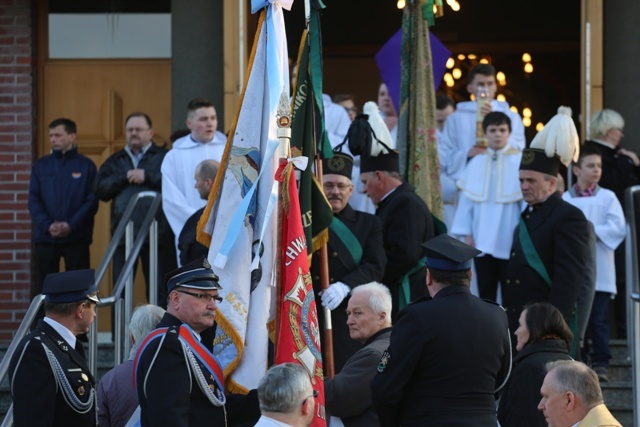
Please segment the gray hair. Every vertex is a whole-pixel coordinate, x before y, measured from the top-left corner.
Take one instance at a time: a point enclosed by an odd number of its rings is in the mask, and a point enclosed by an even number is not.
[[[278,365],[272,366],[266,373],[260,382],[257,390],[258,394],[260,410],[263,412],[282,413],[293,413],[303,400],[311,396],[313,392],[308,373],[302,366],[296,363],[286,363]]]
[[[555,376],[552,387],[562,393],[570,391],[574,394],[586,404],[590,406],[597,404],[602,403],[603,397],[598,377],[596,373],[584,363],[572,360],[562,360],[547,363],[546,369],[549,374],[552,370]]]
[[[166,310],[158,306],[150,304],[147,304],[136,307],[132,315],[129,325],[129,331],[134,342],[130,353],[130,357],[134,355],[139,345],[146,335],[156,327],[164,315]]]
[[[354,287],[351,291],[351,296],[359,294],[368,294],[369,296],[368,302],[370,307],[377,316],[386,312],[389,326],[391,326],[392,304],[392,296],[387,286],[378,282],[372,282]]]
[[[619,113],[611,109],[604,109],[594,113],[590,123],[590,139],[604,137],[608,130],[616,128],[620,129],[624,128],[624,119]]]

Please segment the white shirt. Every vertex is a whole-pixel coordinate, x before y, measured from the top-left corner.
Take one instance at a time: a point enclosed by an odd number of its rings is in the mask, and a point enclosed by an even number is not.
[[[194,178],[196,167],[201,161],[209,159],[221,161],[226,142],[226,136],[217,130],[213,139],[205,143],[197,142],[189,135],[175,141],[172,148],[166,155],[161,166],[162,182],[162,206],[166,217],[177,239],[185,223],[190,216],[207,203],[202,199],[194,186],[196,182]]]
[[[254,426],[255,427],[294,427],[289,424],[284,423],[269,417],[262,415],[258,421]]]
[[[622,208],[616,196],[612,191],[598,187],[592,197],[574,197],[572,189],[563,194],[564,200],[579,208],[594,226],[596,237],[596,291],[606,292],[616,295],[616,278],[614,256],[614,252],[624,239],[626,232],[626,223]]]

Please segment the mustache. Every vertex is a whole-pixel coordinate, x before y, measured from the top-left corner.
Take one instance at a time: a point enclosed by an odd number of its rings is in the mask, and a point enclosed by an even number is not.
[[[203,313],[203,317],[215,317],[215,311],[207,311]]]

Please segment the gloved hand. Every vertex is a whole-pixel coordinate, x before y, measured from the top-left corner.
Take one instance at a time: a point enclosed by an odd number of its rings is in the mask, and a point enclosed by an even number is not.
[[[351,289],[348,286],[341,282],[336,282],[332,284],[326,289],[322,292],[321,298],[322,306],[330,310],[335,310],[349,293]]]

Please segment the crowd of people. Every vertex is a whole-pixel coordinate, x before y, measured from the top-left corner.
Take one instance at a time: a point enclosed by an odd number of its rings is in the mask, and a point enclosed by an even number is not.
[[[352,95],[323,96],[327,130],[335,156],[323,161],[323,188],[334,215],[329,231],[329,287],[323,290],[317,261],[311,270],[321,328],[331,315],[333,352],[322,357],[334,359],[336,375],[324,381],[326,420],[333,426],[596,426],[600,419],[619,426],[604,405],[599,383],[608,380],[610,300],[624,301],[624,254],[619,250],[625,233],[624,190],[640,180],[640,157],[620,146],[625,121],[614,110],[601,110],[593,116],[590,140],[580,145],[570,109],[563,107],[527,145],[521,117],[496,99],[495,68],[481,63],[468,73],[469,94],[484,93],[488,102],[466,101],[456,105],[445,95],[437,96],[437,129],[446,232],[439,234],[428,206],[403,179],[395,146],[398,118],[385,84],[381,84],[377,103],[366,103],[360,116]],[[29,194],[37,270],[32,294],[45,294],[44,318],[20,344],[9,368],[16,425],[94,425],[121,426],[136,420],[142,425],[213,425],[308,426],[316,413],[315,393],[306,371],[294,363],[271,367],[256,389],[245,395],[226,394],[223,370],[212,356],[213,330],[222,284],[206,259],[208,249],[195,241],[195,228],[222,160],[226,137],[218,128],[215,106],[199,97],[187,105],[187,130],[168,150],[153,143],[152,118],[140,111],[125,118],[126,146],[97,167],[77,151],[75,122],[59,118],[50,124],[51,153],[34,163]],[[111,201],[111,231],[117,227],[130,198],[149,189],[162,193],[162,208],[156,216],[160,230],[157,283],[149,283],[148,241],[140,254],[148,287],[156,286],[161,307],[148,305],[137,308],[129,328],[133,349],[130,358],[97,383],[86,365],[79,337],[87,331],[95,315],[96,286],[88,257],[98,200]],[[353,124],[373,130],[373,143],[363,148],[347,143]],[[120,245],[114,258],[113,277],[116,282],[124,263],[124,247]],[[564,167],[576,177],[564,193],[558,184]],[[32,388],[42,390],[42,411],[33,412]],[[138,229],[149,206],[141,204],[134,211],[133,223]],[[615,334],[623,337],[624,325],[616,323]],[[60,258],[65,260],[66,273],[58,273]]]

